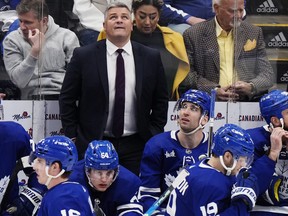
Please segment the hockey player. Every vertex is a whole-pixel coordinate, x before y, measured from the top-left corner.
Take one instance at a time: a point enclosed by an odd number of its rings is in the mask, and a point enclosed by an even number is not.
[[[188,168],[189,174],[174,191],[170,195],[167,207],[167,215],[173,215],[181,216],[185,215],[202,216],[206,215],[213,216],[219,215],[224,216],[242,216],[249,215],[249,212],[255,204],[257,196],[259,192],[262,179],[272,177],[272,173],[263,168],[270,164],[275,165],[274,161],[267,157],[258,160],[258,164],[254,164],[251,169],[241,169],[249,166],[253,160],[254,144],[249,134],[241,128],[232,124],[226,124],[218,129],[214,137],[212,149],[212,157],[209,159],[205,159]],[[271,150],[272,155],[278,151],[280,144],[279,139],[276,144],[276,148]],[[263,174],[259,175],[255,171],[260,169]],[[261,177],[258,181],[257,177]]]
[[[205,92],[197,90],[187,90],[177,102],[174,109],[178,111],[179,116],[178,123],[181,129],[174,131],[164,132],[153,137],[146,143],[141,163],[140,169],[141,187],[139,188],[138,197],[143,205],[143,211],[146,212],[149,208],[171,184],[180,171],[185,166],[188,164],[193,164],[198,161],[207,152],[208,134],[203,132],[204,125],[209,121],[210,103],[210,96]],[[165,201],[155,213],[159,215],[165,211],[167,200]]]
[[[46,188],[37,182],[36,176],[28,162],[29,155],[31,151],[30,143],[34,142],[22,126],[16,122],[4,121],[0,121],[0,196],[0,215],[12,215],[31,216],[37,209],[42,198],[42,194],[45,192]],[[24,171],[27,176],[28,182],[19,190],[18,180],[17,176],[20,171]],[[37,196],[37,200],[32,198]]]
[[[110,216],[137,216],[142,215],[142,207],[137,200],[135,195],[140,185],[140,179],[130,171],[119,164],[118,155],[113,145],[108,141],[98,141],[96,140],[89,143],[83,160],[79,161],[73,170],[70,180],[76,181],[87,187],[93,202],[95,211],[97,216],[101,216],[105,215]]]
[[[39,183],[47,186],[48,190],[43,197],[41,204],[38,210],[38,216],[48,216],[63,215],[61,216],[82,215],[89,216],[95,215],[89,195],[88,191],[81,185],[79,183],[68,181],[68,178],[72,170],[72,169],[78,158],[76,147],[70,139],[64,136],[51,136],[40,141],[35,147],[35,149],[31,155],[31,161],[33,161],[33,168],[36,172]]]
[[[251,213],[254,216],[281,216],[288,215],[288,130],[288,92],[280,90],[274,90],[263,96],[259,102],[261,114],[265,119],[268,125],[265,126],[247,130],[250,134],[255,144],[255,160],[269,152],[272,144],[270,141],[270,137],[275,134],[277,138],[281,140],[282,144],[282,149],[278,157],[274,175],[267,191],[261,196],[259,198],[255,207]]]

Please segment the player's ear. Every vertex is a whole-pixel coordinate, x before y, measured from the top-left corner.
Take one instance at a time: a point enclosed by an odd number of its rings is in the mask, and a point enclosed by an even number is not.
[[[58,162],[53,162],[55,163],[51,164],[50,168],[51,166],[51,173],[52,171],[54,175],[56,172],[56,176],[61,170],[61,164]]]
[[[202,118],[201,123],[202,127],[203,126],[207,124],[209,120],[208,119],[208,115],[206,115]]]
[[[226,151],[223,156],[223,158],[225,165],[229,167],[233,165],[233,160],[234,162],[233,157],[233,156],[231,152],[230,151]]]
[[[279,118],[275,116],[273,116],[273,118],[272,116],[270,120],[274,127],[281,127],[282,126]]]

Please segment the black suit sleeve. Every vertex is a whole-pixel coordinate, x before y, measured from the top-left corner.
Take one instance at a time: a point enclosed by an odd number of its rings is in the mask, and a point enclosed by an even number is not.
[[[168,95],[167,84],[165,75],[164,70],[161,59],[160,54],[158,54],[156,59],[157,67],[157,77],[158,83],[156,84],[156,88],[154,93],[153,95],[153,99],[151,117],[151,127],[150,129],[153,135],[160,133],[164,131],[164,126],[166,125],[167,121],[168,101],[169,100]]]
[[[68,65],[60,94],[59,101],[59,105],[62,125],[64,130],[64,134],[69,137],[72,138],[77,136],[78,115],[77,106],[77,102],[79,98],[81,90],[81,70],[80,65],[82,65],[81,55],[79,54],[80,48],[76,48],[71,59],[70,63]]]

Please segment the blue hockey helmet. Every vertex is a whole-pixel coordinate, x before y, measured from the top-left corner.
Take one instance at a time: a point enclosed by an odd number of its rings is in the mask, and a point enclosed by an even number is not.
[[[176,104],[175,103],[174,111],[177,110],[177,111],[180,110],[181,107],[183,102],[187,102],[186,101],[197,105],[201,107],[202,114],[207,114],[209,118],[211,99],[211,98],[209,94],[203,91],[198,90],[194,89],[190,89],[184,93],[178,100]]]
[[[112,143],[108,142],[110,141],[95,140],[95,141],[90,142],[86,151],[85,156],[85,167],[88,168],[92,168],[96,170],[113,170],[118,168],[119,164],[118,154],[117,153]]]
[[[218,156],[223,156],[226,151],[228,151],[232,153],[234,158],[238,158],[242,156],[242,157],[253,158],[254,150],[254,145],[253,141],[251,137],[245,130],[238,126],[233,124],[225,124],[225,125],[221,127],[217,130],[213,140],[212,149],[213,154],[217,155]]]
[[[261,114],[264,118],[266,120],[267,124],[270,124],[271,122],[271,117],[273,117],[274,116],[279,118],[280,120],[282,117],[282,111],[286,109],[288,109],[288,92],[280,90],[272,90],[272,91],[265,95],[261,97],[260,102],[259,102]]]
[[[35,149],[33,153],[34,157],[37,157],[45,159],[48,166],[52,164],[54,162],[60,162],[63,170],[67,171],[71,171],[74,165],[77,161],[78,159],[78,155],[77,150],[75,145],[68,137],[62,136],[51,136],[41,140],[39,143],[35,145]]]

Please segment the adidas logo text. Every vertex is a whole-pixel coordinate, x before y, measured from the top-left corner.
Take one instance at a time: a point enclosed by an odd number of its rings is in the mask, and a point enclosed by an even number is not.
[[[259,13],[278,13],[278,8],[276,7],[275,6],[272,0],[266,0],[268,1],[264,1],[261,5],[260,4],[256,11]]]
[[[269,47],[288,47],[287,39],[285,37],[283,33],[284,32],[281,32],[272,39],[271,40],[268,44]]]
[[[283,76],[279,79],[283,82],[288,82],[288,70],[287,72],[283,74]]]

